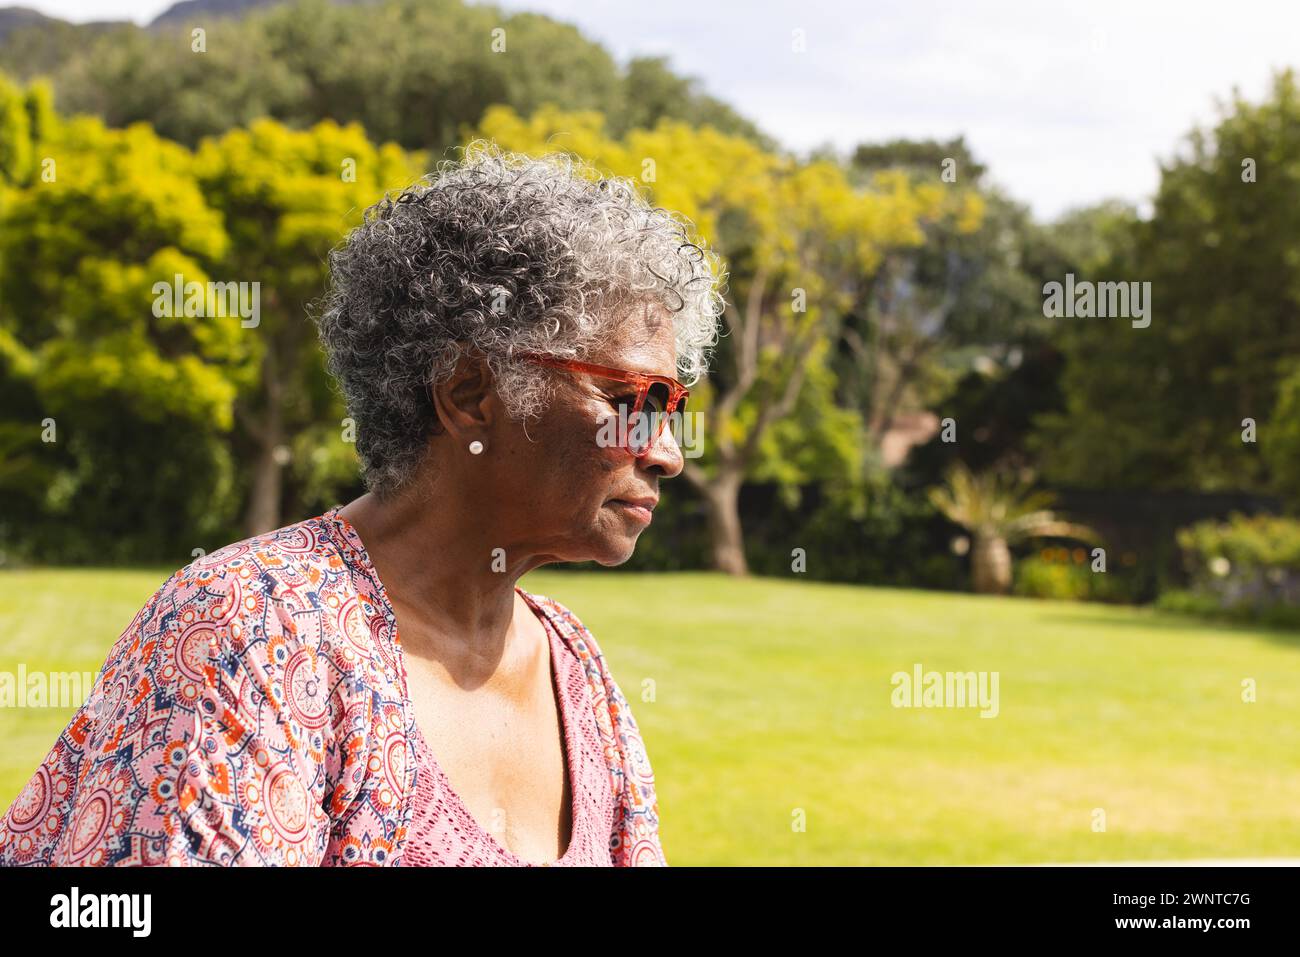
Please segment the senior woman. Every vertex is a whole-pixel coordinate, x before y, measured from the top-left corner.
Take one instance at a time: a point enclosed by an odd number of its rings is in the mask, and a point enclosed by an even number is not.
[[[593,636],[567,607],[515,584],[529,570],[554,562],[625,563],[651,519],[662,481],[680,473],[683,459],[670,427],[717,338],[723,274],[715,255],[689,240],[683,218],[650,205],[631,181],[600,177],[564,153],[533,160],[477,140],[457,161],[373,207],[331,257],[331,285],[317,319],[330,367],[346,398],[368,493],[341,508],[222,548],[179,570],[152,596],[112,647],[93,690],[0,823],[0,863],[8,865],[664,865],[653,773],[633,715]],[[661,604],[639,589],[631,601],[653,621]]]

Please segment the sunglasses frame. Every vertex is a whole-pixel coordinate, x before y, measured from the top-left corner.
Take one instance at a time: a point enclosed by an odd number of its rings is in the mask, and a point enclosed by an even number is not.
[[[657,383],[665,385],[669,391],[669,399],[656,433],[648,439],[645,449],[639,453],[624,443],[623,448],[638,459],[645,457],[655,447],[669,417],[682,406],[689,397],[691,391],[673,377],[638,372],[571,360],[540,353],[529,352],[521,354],[521,358],[558,369],[590,374],[634,385],[637,389],[636,401],[629,420],[640,422],[639,417],[651,386]]]

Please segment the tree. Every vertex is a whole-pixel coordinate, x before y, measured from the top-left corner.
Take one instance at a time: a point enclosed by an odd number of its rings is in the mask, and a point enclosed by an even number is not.
[[[101,34],[122,28],[124,24],[112,22],[96,22],[75,24],[48,17],[22,7],[9,6],[0,9],[0,70],[21,81],[30,81],[38,77],[55,75],[68,61],[85,52],[89,43]]]
[[[0,497],[10,506],[4,511],[15,516],[32,511],[39,503],[39,492],[55,475],[48,456],[44,456],[39,433],[33,424],[42,421],[32,385],[35,362],[30,350],[15,336],[14,324],[0,297]],[[49,90],[38,85],[25,90],[0,73],[0,224],[5,220],[19,191],[30,186],[36,177],[36,143],[42,135],[36,128],[48,114]],[[0,544],[7,537],[5,528],[0,525]],[[4,254],[0,252],[0,271],[4,270]],[[45,133],[49,133],[48,118]]]
[[[295,0],[237,17],[169,18],[147,29],[122,24],[97,33],[52,22],[20,47],[0,45],[0,67],[28,70],[38,67],[54,78],[61,110],[99,114],[112,127],[147,121],[162,135],[195,148],[200,140],[269,116],[299,130],[326,119],[362,125],[372,139],[439,154],[457,144],[465,127],[476,124],[490,105],[507,103],[526,115],[551,102],[569,109],[603,111],[620,135],[632,125],[666,116],[712,124],[723,130],[763,141],[755,125],[673,73],[661,59],[636,59],[623,70],[606,48],[584,36],[574,25],[531,12],[512,12],[457,0],[396,0],[350,4],[313,0]],[[191,30],[200,24],[205,31],[202,51],[195,50]]]
[[[405,185],[423,169],[423,160],[396,147],[371,145],[359,127],[325,123],[298,133],[268,119],[203,144],[197,153],[159,138],[142,123],[117,132],[88,117],[55,123],[45,98],[0,83],[0,398],[0,445],[6,456],[0,479],[38,552],[67,559],[157,557],[241,530],[250,535],[279,526],[282,506],[319,501],[356,479],[356,462],[340,400],[332,390],[306,307],[325,287],[326,253],[385,190]],[[234,290],[250,314],[230,312]],[[232,520],[242,503],[242,527]]]
[[[958,459],[978,472],[997,463],[1019,469],[1054,457],[1054,449],[1039,444],[1034,429],[1040,418],[1062,411],[1064,403],[1060,382],[1065,363],[1057,326],[1042,316],[1042,286],[1044,277],[1107,275],[1106,262],[1121,259],[1137,213],[1127,205],[1111,201],[1073,211],[1047,227],[1031,221],[1027,210],[994,192],[987,192],[985,217],[976,233],[958,239],[959,258],[969,277],[961,288],[950,321],[936,330],[942,341],[930,349],[931,362],[939,367],[927,372],[914,392],[924,395],[923,387],[932,383],[931,394],[949,377],[963,372],[949,391],[928,406],[959,423],[960,442],[944,441],[941,434],[912,450],[898,478],[908,488],[932,485]]]
[[[1281,495],[1293,512],[1300,512],[1300,359],[1293,359],[1278,388],[1278,398],[1270,422],[1269,432],[1261,450],[1272,472],[1275,490]]]
[[[988,594],[1006,594],[1010,589],[1012,578],[1011,546],[1033,537],[1065,537],[1095,541],[1097,534],[1086,526],[1066,521],[1048,508],[1054,500],[1052,493],[1031,491],[1030,477],[991,470],[976,475],[963,463],[958,463],[949,471],[944,485],[929,490],[930,501],[950,520],[971,532],[972,577],[975,591]]]
[[[232,423],[231,410],[248,354],[235,324],[155,311],[154,280],[178,273],[206,282],[206,265],[225,256],[228,240],[220,215],[202,197],[189,151],[160,139],[143,125],[115,132],[91,117],[55,122],[42,95],[38,91],[27,97],[26,120],[1,104],[0,149],[9,183],[0,199],[0,423],[7,461],[3,474],[6,526],[20,517],[36,550],[67,560],[123,560],[196,546],[195,538],[218,526],[229,501],[232,469],[220,435]]]
[[[918,188],[943,188],[948,214],[925,222],[923,243],[889,249],[865,290],[863,301],[845,319],[835,365],[842,380],[842,401],[860,410],[869,426],[869,443],[878,460],[884,439],[904,413],[945,408],[963,372],[982,375],[1013,370],[1026,352],[1038,353],[1045,332],[1038,275],[1054,248],[1025,207],[984,182],[986,168],[974,158],[962,137],[946,142],[902,140],[857,146],[849,160],[850,179],[864,184],[886,172],[905,176]]]
[[[702,91],[697,80],[673,72],[667,57],[659,56],[633,57],[627,64],[622,83],[624,106],[614,114],[606,113],[611,135],[622,135],[633,128],[651,129],[664,119],[675,119],[693,126],[711,126],[720,131],[742,137],[769,151],[777,151],[778,145],[774,139],[760,132],[757,127],[737,115],[730,106]],[[569,103],[564,103],[565,108],[572,108]]]
[[[343,430],[341,402],[330,387],[307,309],[325,287],[327,254],[368,207],[388,190],[403,187],[418,176],[424,161],[392,144],[375,147],[357,124],[343,128],[328,120],[306,131],[292,131],[273,121],[263,120],[202,144],[195,159],[198,181],[209,203],[223,216],[232,240],[212,268],[225,281],[258,283],[261,312],[256,325],[238,325],[260,373],[246,381],[234,406],[238,427],[237,458],[251,466],[245,521],[246,534],[256,534],[279,527],[285,497],[284,476],[295,457],[312,456],[316,446],[291,441],[316,424],[333,421]],[[319,428],[312,433],[319,443],[340,444]]]
[[[881,143],[862,143],[855,148],[850,159],[850,168],[870,174],[891,170],[901,170],[919,179],[937,179],[945,168],[945,164],[951,162],[952,182],[958,182],[975,187],[980,186],[988,168],[976,159],[962,135],[947,141],[897,139]]]
[[[1036,442],[1048,457],[1047,478],[1085,486],[1267,491],[1274,485],[1263,450],[1279,422],[1271,420],[1289,358],[1300,353],[1300,95],[1292,71],[1275,75],[1270,97],[1255,105],[1235,94],[1212,131],[1194,130],[1181,154],[1164,164],[1152,220],[1140,223],[1118,218],[1116,253],[1085,279],[1150,282],[1150,326],[1135,329],[1127,320],[1062,319],[1060,336],[1067,361],[1063,382],[1066,410],[1040,419]],[[1249,419],[1255,423],[1258,443],[1246,441]]]

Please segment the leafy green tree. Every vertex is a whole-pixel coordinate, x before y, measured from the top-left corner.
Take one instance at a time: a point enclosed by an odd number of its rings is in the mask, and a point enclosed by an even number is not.
[[[986,168],[976,160],[962,138],[946,142],[902,140],[857,146],[849,160],[849,178],[862,185],[886,172],[905,176],[917,188],[942,189],[949,214],[925,222],[923,242],[889,249],[865,288],[862,300],[847,316],[835,358],[844,403],[860,410],[869,427],[869,449],[877,463],[885,437],[904,414],[943,408],[963,372],[983,363],[998,362],[1003,373],[1014,368],[1025,351],[1034,349],[1041,332],[1041,302],[1034,273],[1047,246],[1028,209],[983,182]]]
[[[1095,542],[1098,534],[1086,526],[1065,520],[1049,508],[1055,499],[1050,492],[1032,490],[1032,476],[991,469],[981,473],[974,473],[962,463],[957,463],[949,472],[943,485],[930,489],[930,500],[949,520],[967,529],[972,535],[971,554],[974,591],[990,594],[1005,594],[1010,590],[1012,579],[1011,546],[1030,538],[1063,537]]]
[[[57,123],[48,110],[48,93],[0,83],[0,398],[0,446],[5,452],[0,484],[9,493],[4,523],[12,532],[20,516],[33,552],[66,559],[145,558],[196,548],[215,537],[278,527],[282,508],[319,504],[356,479],[356,460],[341,402],[330,386],[306,308],[324,289],[327,252],[386,190],[407,184],[423,169],[423,160],[393,145],[373,146],[359,127],[326,123],[298,132],[266,119],[190,150],[158,137],[143,124],[112,131],[88,116]]]
[[[48,484],[54,474],[47,456],[43,456],[38,429],[32,428],[41,418],[31,381],[36,366],[31,353],[14,335],[11,321],[6,321],[4,301],[0,298],[0,495],[12,508],[5,508],[5,519],[30,510],[39,500],[38,490]],[[0,73],[0,223],[6,217],[18,191],[30,185],[35,169],[36,148],[32,117],[37,111],[32,101],[43,93],[37,89],[25,90]],[[0,526],[0,545],[7,539],[6,529]],[[5,267],[0,258],[0,271]]]
[[[1300,511],[1300,360],[1293,360],[1278,387],[1278,397],[1261,450],[1272,471],[1275,490],[1284,497],[1292,511]]]
[[[1042,316],[1042,285],[1045,279],[1060,278],[1071,272],[1081,276],[1110,275],[1108,261],[1120,259],[1130,247],[1136,212],[1127,205],[1111,201],[1070,212],[1048,226],[1033,222],[1026,209],[993,192],[986,194],[986,216],[978,231],[958,241],[970,266],[953,323],[937,330],[946,340],[930,352],[939,370],[930,376],[941,383],[944,375],[962,372],[953,388],[930,406],[958,423],[959,442],[944,442],[941,433],[911,452],[898,479],[909,488],[935,484],[950,465],[960,460],[977,472],[997,464],[1034,468],[1055,455],[1053,448],[1042,446],[1034,430],[1038,419],[1062,411],[1064,404],[1060,382],[1065,363],[1058,327]]]
[[[21,81],[31,81],[39,77],[48,77],[56,73],[71,60],[84,53],[90,43],[99,35],[121,29],[126,25],[107,22],[76,24],[42,16],[23,7],[0,8],[0,70]],[[34,14],[16,22],[12,22],[13,14]],[[6,26],[6,13],[12,21]]]
[[[708,123],[726,131],[762,140],[754,125],[670,71],[661,59],[637,59],[623,70],[603,46],[583,36],[575,26],[532,12],[515,12],[454,0],[396,0],[350,5],[317,0],[298,0],[235,18],[196,15],[145,30],[127,24],[82,41],[80,50],[68,56],[57,42],[45,70],[54,78],[62,111],[95,113],[113,127],[148,121],[162,135],[194,147],[200,140],[269,116],[297,129],[328,119],[363,125],[372,139],[439,154],[459,143],[465,128],[476,124],[490,105],[505,104],[527,114],[550,102],[571,110],[597,110],[609,117],[616,133],[663,116]],[[31,70],[31,57],[11,51],[15,65]],[[196,52],[191,30],[203,28],[203,52]]]
[[[730,106],[702,91],[697,80],[674,73],[667,58],[646,56],[631,59],[622,78],[623,104],[618,113],[607,113],[607,124],[612,135],[622,135],[634,128],[652,129],[663,119],[677,120],[693,126],[711,126],[721,131],[745,137],[769,152],[778,152],[779,146],[776,140],[760,132],[755,126],[739,117]]]
[[[220,217],[203,197],[188,150],[158,138],[144,125],[114,132],[92,118],[52,122],[38,92],[27,98],[26,125],[10,107],[0,109],[10,119],[0,131],[0,153],[18,176],[6,189],[0,216],[0,392],[5,398],[0,424],[7,465],[0,475],[6,493],[4,524],[10,536],[20,520],[28,533],[28,550],[69,560],[123,560],[196,547],[203,535],[219,527],[230,502],[233,469],[220,434],[231,426],[233,402],[250,353],[235,324],[155,311],[154,280],[177,273],[205,282],[207,265],[226,255],[229,240]],[[23,127],[43,134],[22,145]]]
[[[313,471],[304,462],[353,462],[341,401],[331,389],[307,310],[325,287],[327,253],[386,191],[407,185],[421,173],[422,160],[393,145],[373,146],[359,125],[343,127],[327,120],[306,131],[292,131],[273,121],[263,120],[202,144],[195,159],[197,181],[208,203],[222,215],[231,239],[211,270],[227,282],[257,283],[260,311],[257,322],[236,325],[259,373],[245,381],[233,406],[237,422],[235,445],[237,459],[247,464],[249,481],[245,527],[249,535],[279,527],[287,496],[301,493],[285,486],[285,473],[306,477]],[[311,498],[329,498],[329,488],[316,485]],[[349,472],[336,467],[328,473],[341,478]]]
[[[1292,71],[1276,74],[1269,97],[1253,104],[1236,94],[1214,129],[1193,131],[1183,152],[1164,165],[1151,221],[1116,225],[1119,234],[1132,231],[1131,247],[1100,234],[1116,251],[1089,279],[1151,282],[1150,326],[1135,329],[1126,319],[1058,319],[1067,365],[1063,381],[1066,411],[1041,418],[1037,440],[1049,479],[1099,487],[1268,490],[1274,483],[1263,450],[1280,424],[1272,419],[1289,359],[1300,353],[1300,95]],[[1255,422],[1257,443],[1248,442],[1247,418]]]
[[[978,161],[963,136],[946,141],[897,139],[880,143],[863,143],[854,148],[849,164],[853,170],[874,173],[890,170],[903,170],[916,179],[938,179],[946,163],[951,160],[952,182],[980,186],[987,171],[987,166]]]

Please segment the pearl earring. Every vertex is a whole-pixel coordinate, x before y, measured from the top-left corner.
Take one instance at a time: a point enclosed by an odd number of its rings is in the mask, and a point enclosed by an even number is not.
[[[482,442],[478,440],[475,440],[469,444],[469,450],[472,454],[477,455],[482,453],[484,446]]]

